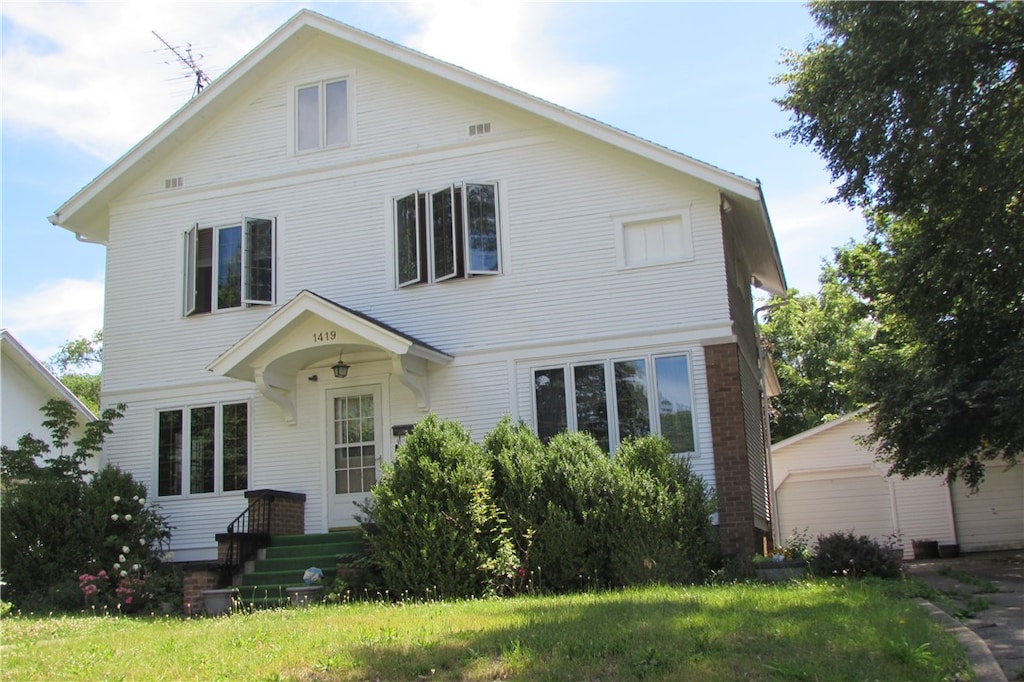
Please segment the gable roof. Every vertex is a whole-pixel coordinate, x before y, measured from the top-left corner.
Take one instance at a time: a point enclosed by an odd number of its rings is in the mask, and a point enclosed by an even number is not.
[[[218,357],[207,369],[217,374],[254,383],[263,395],[280,406],[288,423],[297,423],[296,374],[301,371],[326,370],[333,360],[347,354],[353,364],[390,359],[393,373],[415,396],[420,407],[428,407],[428,364],[445,365],[452,361],[452,356],[377,319],[307,290],[303,290]],[[321,329],[322,340],[310,341],[310,329]]]
[[[317,35],[327,35],[465,87],[666,167],[707,182],[719,189],[728,205],[739,208],[744,241],[753,247],[749,253],[753,274],[761,287],[775,294],[785,295],[786,285],[781,260],[759,182],[741,177],[466,70],[362,31],[304,8],[273,33],[60,207],[49,219],[52,224],[73,231],[81,240],[106,243],[109,224],[108,205],[142,172],[156,164],[165,154],[174,149],[209,119],[231,105],[232,94],[252,83]]]
[[[778,442],[773,444],[770,450],[774,453],[809,438],[851,422],[863,422],[868,412],[868,408],[862,408],[860,409],[816,426]]]
[[[67,401],[79,414],[82,418],[88,421],[96,420],[95,414],[76,396],[47,368],[28,351],[7,329],[3,327],[0,331],[0,365],[9,362],[13,362],[38,386],[48,395],[55,399],[61,399]],[[11,399],[8,395],[4,399]]]

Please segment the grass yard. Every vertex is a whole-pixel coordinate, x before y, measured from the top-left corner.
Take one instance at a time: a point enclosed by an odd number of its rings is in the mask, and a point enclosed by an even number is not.
[[[2,619],[2,679],[277,680],[832,680],[973,680],[973,675],[954,639],[903,594],[913,591],[913,585],[896,581],[809,581],[784,585],[739,584],[707,587],[657,587],[556,597],[395,604],[360,603],[262,611],[215,618],[11,617]]]

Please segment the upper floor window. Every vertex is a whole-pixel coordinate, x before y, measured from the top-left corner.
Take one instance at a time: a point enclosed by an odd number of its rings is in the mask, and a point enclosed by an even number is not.
[[[274,303],[275,220],[266,218],[244,218],[241,224],[218,227],[201,228],[197,225],[185,232],[185,279],[184,286],[185,316],[239,307],[245,305],[270,304]]]
[[[246,489],[248,481],[249,422],[247,402],[200,406],[162,411],[158,413],[158,495],[163,496],[223,492]]]
[[[617,221],[617,240],[619,267],[629,268],[692,260],[693,256],[692,236],[689,221],[688,211],[681,211],[675,214],[638,216],[633,218]]]
[[[665,356],[648,356],[621,360],[572,363],[533,370],[535,422],[538,436],[546,441],[562,430],[589,431],[606,451],[611,452],[623,439],[659,433],[668,440],[675,454],[695,452],[689,361],[688,355]]]
[[[462,183],[427,192],[416,192],[395,200],[395,230],[397,282],[399,287],[475,275],[498,274],[500,270],[498,196],[496,183]]]
[[[347,80],[335,80],[316,83],[299,87],[296,92],[296,150],[303,151],[348,144],[349,138],[348,93]]]

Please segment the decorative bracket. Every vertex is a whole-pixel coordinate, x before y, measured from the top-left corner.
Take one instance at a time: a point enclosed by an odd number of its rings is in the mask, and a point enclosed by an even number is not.
[[[255,383],[262,394],[280,407],[288,424],[293,425],[297,424],[297,409],[295,393],[296,389],[294,376],[286,376],[265,368],[257,368],[254,372]]]

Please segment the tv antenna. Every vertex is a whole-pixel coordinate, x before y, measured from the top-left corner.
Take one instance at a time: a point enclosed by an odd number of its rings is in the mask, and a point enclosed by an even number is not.
[[[202,69],[198,65],[197,61],[203,58],[202,53],[193,58],[192,47],[189,42],[183,50],[170,44],[154,30],[152,33],[165,45],[168,50],[172,52],[180,64],[184,66],[191,74],[195,76],[195,83],[192,95],[194,97],[200,93],[206,85],[210,84],[210,79]]]

